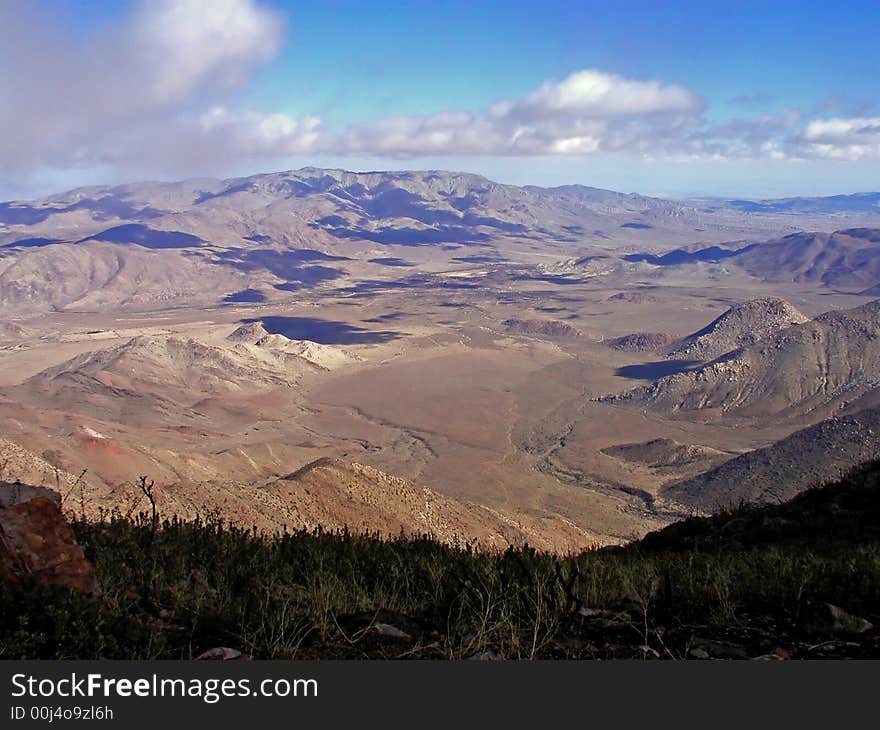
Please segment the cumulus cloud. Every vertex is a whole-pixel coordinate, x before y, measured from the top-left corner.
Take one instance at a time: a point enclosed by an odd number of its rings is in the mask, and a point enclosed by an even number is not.
[[[835,159],[856,160],[880,156],[880,117],[836,118],[810,121],[795,140],[806,154]]]
[[[478,111],[449,111],[428,115],[384,118],[352,126],[337,134],[329,134],[319,123],[310,127],[310,144],[306,145],[301,124],[292,118],[283,123],[279,115],[274,115],[277,130],[289,129],[289,135],[281,134],[268,138],[260,130],[263,120],[252,115],[239,115],[233,122],[238,125],[234,136],[239,139],[248,138],[248,125],[252,136],[266,143],[265,153],[284,152],[290,149],[336,154],[359,154],[407,157],[443,154],[466,155],[580,155],[624,149],[643,151],[667,144],[679,137],[704,104],[696,95],[680,86],[628,79],[594,70],[575,72],[561,81],[549,81],[520,99],[504,100]]]
[[[492,116],[528,119],[540,119],[553,116],[604,117],[618,115],[635,115],[670,112],[697,112],[703,107],[702,101],[693,93],[680,85],[664,85],[656,81],[633,80],[592,69],[576,71],[561,81],[548,81],[522,99],[500,102],[491,108]]]
[[[196,104],[222,97],[243,84],[256,66],[268,60],[279,48],[283,34],[283,18],[253,0],[142,0],[120,21],[85,38],[73,39],[63,31],[47,8],[25,3],[0,3],[0,65],[15,72],[0,73],[0,165],[21,171],[41,166],[69,167],[79,164],[112,163],[121,146],[137,143],[138,133],[150,138],[150,127],[165,125],[167,134],[174,135],[180,118]]]
[[[84,38],[73,38],[47,10],[27,3],[0,3],[0,67],[16,71],[0,74],[0,170],[23,179],[39,170],[67,171],[82,168],[116,170],[117,176],[221,174],[238,163],[272,163],[293,155],[391,159],[491,156],[546,156],[573,157],[619,153],[637,154],[649,159],[828,159],[851,160],[880,157],[880,118],[858,116],[812,119],[796,110],[710,123],[704,100],[685,86],[653,79],[633,79],[595,69],[580,69],[563,78],[545,81],[522,97],[498,100],[482,108],[376,119],[334,130],[314,115],[295,117],[273,110],[247,108],[242,100],[253,72],[275,56],[285,36],[285,19],[262,0],[140,0],[119,20]]]
[[[141,74],[144,84],[143,90],[156,104],[179,103],[208,82],[229,88],[245,81],[254,65],[269,60],[279,48],[282,38],[280,16],[248,0],[150,0],[140,5],[123,31],[132,43],[135,69]]]

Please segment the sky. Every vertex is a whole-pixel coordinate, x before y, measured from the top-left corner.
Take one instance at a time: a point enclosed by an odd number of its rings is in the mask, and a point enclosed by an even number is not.
[[[311,165],[352,169],[445,169],[475,172],[506,183],[546,185],[578,184],[671,197],[702,196],[776,197],[880,190],[880,5],[877,1],[741,0],[588,2],[524,1],[211,0],[0,0],[0,199],[30,198],[82,185],[205,177],[228,177]]]

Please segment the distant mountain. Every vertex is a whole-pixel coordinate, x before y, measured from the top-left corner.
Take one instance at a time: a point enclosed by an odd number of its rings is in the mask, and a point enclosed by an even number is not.
[[[740,455],[698,476],[665,486],[662,491],[664,497],[702,511],[710,511],[738,505],[742,502],[775,503],[785,501],[814,486],[837,479],[862,462],[876,459],[880,450],[880,408],[863,410],[855,415],[829,419],[796,432],[775,444]]]
[[[628,403],[669,411],[709,411],[746,416],[791,414],[828,413],[880,387],[880,299],[856,308],[826,313],[813,320],[782,329],[746,347],[735,350],[705,365],[663,377],[651,384],[601,399],[610,402]]]
[[[733,307],[704,328],[682,340],[668,350],[668,357],[679,359],[707,361],[713,360],[733,350],[753,344],[789,326],[806,322],[809,318],[784,299],[769,297],[748,301]]]
[[[122,306],[135,309],[289,299],[289,292],[360,278],[370,280],[395,272],[385,262],[406,262],[417,249],[419,257],[461,269],[474,261],[534,263],[527,252],[537,251],[577,262],[592,261],[591,255],[630,245],[651,249],[644,261],[665,265],[734,255],[712,245],[739,240],[738,248],[782,234],[840,225],[841,218],[742,211],[737,208],[667,200],[575,185],[551,188],[506,186],[477,175],[436,171],[350,173],[342,170],[305,169],[224,180],[203,179],[82,188],[36,201],[0,203],[0,305],[7,311],[36,312],[70,307],[91,310]],[[666,255],[662,252],[699,241],[703,249]],[[845,219],[856,225],[876,220],[864,210]],[[862,289],[880,282],[866,275]]]
[[[751,274],[767,281],[821,283],[831,287],[852,290],[858,290],[880,284],[880,228],[856,228],[827,233],[798,233],[789,235],[777,240],[748,247],[739,253],[733,261]]]
[[[799,197],[763,200],[723,200],[722,205],[745,212],[754,213],[836,214],[845,213],[880,213],[880,192],[866,192],[844,195],[839,195],[820,197]]]
[[[788,282],[819,284],[856,293],[865,290],[870,294],[880,285],[880,228],[847,228],[833,232],[799,232],[757,243],[738,242],[711,246],[694,245],[673,250],[663,254],[649,253],[626,254],[623,261],[665,267],[709,263],[741,268],[751,275],[766,282]]]

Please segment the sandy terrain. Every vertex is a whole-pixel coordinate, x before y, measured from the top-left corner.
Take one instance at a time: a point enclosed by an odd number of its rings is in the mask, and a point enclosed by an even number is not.
[[[609,447],[663,438],[715,454],[704,467],[780,439],[796,429],[792,422],[680,418],[594,400],[648,382],[678,366],[651,352],[625,352],[608,347],[605,341],[634,332],[663,332],[682,337],[702,328],[735,303],[763,296],[782,296],[808,315],[861,304],[869,298],[832,292],[816,285],[767,285],[738,271],[723,273],[712,267],[610,273],[575,283],[511,279],[482,264],[467,271],[464,280],[481,284],[454,289],[437,283],[349,292],[327,287],[299,292],[293,303],[242,303],[113,315],[66,311],[16,321],[17,328],[6,333],[0,351],[0,435],[34,455],[35,460],[10,459],[6,471],[19,469],[22,479],[53,481],[47,463],[65,475],[80,475],[95,503],[105,506],[137,498],[130,485],[144,473],[163,485],[168,509],[220,508],[242,519],[269,525],[266,509],[248,509],[252,485],[290,473],[317,458],[333,457],[374,467],[453,499],[519,515],[524,520],[565,519],[599,541],[617,543],[677,517],[658,497],[661,485],[704,468],[694,462],[657,466],[608,454]],[[195,341],[203,349],[199,367],[219,368],[211,388],[166,357],[151,374],[141,352],[135,374],[123,372],[126,360],[99,354],[127,346],[133,340],[154,343]],[[89,375],[45,385],[45,371],[89,352],[101,355]],[[227,336],[250,322],[262,341],[230,341]],[[239,388],[217,386],[232,365],[242,368]]]

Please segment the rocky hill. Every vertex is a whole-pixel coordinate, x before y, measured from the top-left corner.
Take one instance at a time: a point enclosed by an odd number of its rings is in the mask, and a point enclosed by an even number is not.
[[[237,328],[225,338],[229,341],[235,343],[254,344],[259,340],[269,335],[269,333],[260,321],[243,324]]]
[[[298,357],[324,370],[330,370],[364,360],[363,358],[341,347],[305,340],[291,339],[279,333],[270,334],[260,321],[242,325],[225,338],[231,342],[250,345],[278,356],[291,355]]]
[[[703,511],[713,511],[743,503],[778,503],[789,499],[813,486],[835,480],[857,465],[877,458],[880,454],[880,409],[863,410],[853,415],[829,419],[799,431],[772,445],[740,455],[698,476],[663,487],[663,496],[691,508]]]
[[[486,548],[499,548],[526,543],[540,548],[566,550],[598,543],[598,539],[559,518],[540,519],[506,513],[475,504],[461,502],[364,465],[325,458],[311,463],[283,478],[269,483],[263,490],[277,497],[284,506],[286,528],[311,530],[317,527],[332,531],[346,528],[357,533],[377,533],[389,539],[402,534],[410,536],[430,534],[438,541],[449,544],[473,543]]]
[[[539,337],[566,338],[578,337],[582,334],[574,327],[564,322],[553,320],[526,320],[514,318],[505,320],[502,324],[506,332],[513,334],[526,335]]]
[[[645,442],[616,445],[602,449],[602,453],[624,461],[640,464],[658,470],[667,470],[680,469],[686,466],[703,464],[702,468],[717,462],[724,457],[724,453],[710,447],[690,444],[684,444],[668,438],[658,438]]]
[[[806,322],[809,318],[784,299],[771,297],[748,301],[733,307],[702,329],[685,338],[669,349],[667,354],[669,358],[706,361],[714,360],[733,350],[751,345],[789,326]]]
[[[632,333],[608,340],[606,344],[613,349],[629,352],[650,352],[664,349],[676,342],[678,338],[673,335],[666,333],[642,333]]]
[[[131,424],[167,419],[186,424],[198,416],[199,408],[192,407],[213,397],[243,395],[275,387],[286,387],[296,384],[305,373],[314,372],[316,365],[299,355],[236,343],[226,347],[213,346],[193,339],[143,335],[113,348],[85,353],[41,372],[27,380],[15,393],[22,402],[91,417]]]
[[[668,411],[707,411],[745,416],[808,414],[821,417],[877,388],[880,383],[880,299],[856,308],[826,313],[813,320],[785,328],[751,345],[734,351],[703,366],[664,377],[651,384],[618,395],[603,397],[606,402],[626,403]]]

